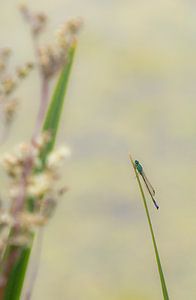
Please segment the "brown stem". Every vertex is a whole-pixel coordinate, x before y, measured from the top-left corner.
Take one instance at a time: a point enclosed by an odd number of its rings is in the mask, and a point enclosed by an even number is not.
[[[12,269],[17,261],[20,254],[20,248],[8,245],[6,251],[6,255],[3,260],[3,264],[1,267],[1,272],[3,280],[0,283],[0,300],[2,299],[6,285],[7,280]],[[24,205],[26,198],[26,193],[27,181],[28,177],[32,170],[33,166],[33,158],[31,152],[30,152],[25,164],[23,173],[21,177],[21,184],[20,182],[21,189],[19,195],[14,202],[11,208],[11,213],[15,216],[21,211]],[[41,130],[41,126],[44,119],[45,113],[47,108],[49,92],[49,85],[48,81],[44,76],[39,68],[42,83],[41,90],[41,97],[40,104],[34,130],[31,141],[32,141],[32,146]],[[33,36],[34,48],[35,54],[38,61],[39,57],[39,51],[37,41]],[[11,236],[18,232],[18,225],[16,224],[11,230]],[[30,298],[31,291],[28,291]]]
[[[42,71],[41,67],[39,63],[39,48],[37,36],[32,32],[31,33],[32,38],[35,57],[36,59],[39,72],[41,81],[41,97],[39,109],[35,125],[35,128],[33,133],[32,142],[34,142],[41,129],[41,126],[44,119],[45,113],[47,108],[49,92],[49,84],[48,80],[44,75]]]
[[[38,113],[37,117],[34,131],[32,139],[34,141],[39,133],[40,133],[41,127],[43,122],[47,107],[48,102],[49,86],[48,81],[42,74],[42,82],[41,95],[41,99]]]
[[[17,213],[22,210],[24,205],[26,193],[26,189],[27,185],[28,184],[27,179],[32,170],[33,164],[33,158],[31,153],[30,152],[29,156],[26,161],[24,167],[23,173],[21,177],[21,181],[20,185],[21,187],[20,192],[18,196],[13,203],[11,210],[11,214],[16,217]]]

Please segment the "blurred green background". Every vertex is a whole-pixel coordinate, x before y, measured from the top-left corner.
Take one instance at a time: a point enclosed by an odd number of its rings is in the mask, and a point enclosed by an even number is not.
[[[67,18],[73,16],[82,16],[85,24],[81,32],[62,121],[58,142],[68,144],[72,151],[71,159],[64,165],[62,182],[69,186],[70,190],[59,204],[54,217],[45,230],[40,266],[32,299],[37,300],[149,300],[162,299],[160,284],[151,240],[146,218],[135,178],[128,159],[129,152],[142,162],[156,190],[160,211],[156,212],[149,198],[149,204],[166,279],[171,299],[196,299],[196,217],[196,194],[195,190],[196,172],[195,161],[196,137],[196,2],[189,0],[160,1],[128,0],[117,1],[105,0],[59,0],[53,1],[36,0],[27,2],[33,10],[43,10],[50,16],[49,35]],[[0,7],[0,42],[2,46],[11,46],[14,50],[13,65],[18,65],[33,58],[33,51],[28,29],[17,10],[18,0],[7,1],[3,0]],[[38,74],[35,70],[21,87],[17,94],[21,97],[21,106],[9,139],[1,149],[2,152],[19,142],[28,139],[33,129],[40,91]]]

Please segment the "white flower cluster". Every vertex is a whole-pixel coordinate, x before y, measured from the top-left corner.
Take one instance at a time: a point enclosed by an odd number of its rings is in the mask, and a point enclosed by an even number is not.
[[[15,226],[21,229],[17,237],[12,238],[12,243],[19,243],[24,240],[29,236],[29,233],[37,227],[46,224],[48,219],[51,215],[56,205],[57,198],[66,190],[65,188],[58,191],[55,187],[55,183],[59,177],[59,168],[63,162],[70,154],[69,148],[65,147],[60,147],[54,150],[49,154],[43,167],[41,159],[41,153],[44,148],[50,139],[50,135],[47,133],[43,133],[37,140],[32,143],[22,143],[14,148],[13,152],[4,154],[0,161],[0,165],[3,167],[10,179],[9,197],[12,202],[10,211],[8,214],[4,211],[0,211],[0,226],[4,226],[4,228]],[[1,231],[0,234],[0,242],[5,239],[5,229],[3,236]],[[33,201],[33,207],[29,212],[29,200]]]

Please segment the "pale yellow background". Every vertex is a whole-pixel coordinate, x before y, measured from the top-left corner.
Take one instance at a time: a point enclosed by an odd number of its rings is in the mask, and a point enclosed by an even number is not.
[[[59,0],[53,1],[36,0],[28,2],[32,9],[43,10],[50,15],[51,22],[48,28],[51,32],[67,18],[71,16],[82,16],[85,24],[81,33],[65,105],[58,143],[66,143],[72,148],[72,158],[64,165],[62,182],[70,186],[70,191],[59,204],[55,215],[46,228],[40,265],[32,300],[157,300],[162,299],[160,284],[147,222],[136,181],[128,160],[128,152],[141,161],[157,191],[157,199],[160,205],[160,212],[155,210],[149,199],[149,205],[171,300],[196,299],[196,195],[195,191],[196,183],[196,19],[196,2],[188,0],[159,1],[131,0],[93,0]],[[34,57],[28,31],[17,10],[17,0],[2,0],[0,4],[0,44],[13,47],[15,53],[12,61],[13,65],[18,65]],[[21,98],[21,106],[9,139],[1,149],[2,153],[16,143],[28,139],[32,131],[39,100],[39,79],[35,70],[17,93]]]

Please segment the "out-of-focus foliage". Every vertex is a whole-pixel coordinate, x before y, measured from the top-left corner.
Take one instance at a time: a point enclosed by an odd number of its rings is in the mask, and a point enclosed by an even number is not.
[[[64,174],[65,181],[69,183],[70,190],[60,204],[52,221],[46,229],[40,268],[34,292],[33,299],[126,300],[154,300],[161,299],[161,292],[148,229],[142,205],[140,202],[135,179],[128,162],[128,152],[131,151],[143,164],[156,190],[160,208],[158,213],[151,205],[151,211],[171,298],[181,300],[195,298],[196,263],[195,252],[196,245],[195,232],[196,219],[195,184],[196,172],[195,168],[196,128],[195,116],[196,78],[196,36],[195,5],[194,1],[126,1],[59,0],[51,2],[45,0],[33,1],[34,9],[44,9],[52,18],[54,28],[70,16],[81,15],[86,22],[81,35],[71,82],[71,87],[67,95],[67,106],[63,116],[64,120],[59,140],[68,143],[72,149],[72,158]],[[1,3],[0,16],[1,20],[0,39],[2,44],[14,47],[17,54],[13,59],[18,66],[22,61],[31,59],[33,53],[29,35],[15,7],[19,2],[15,0]],[[38,76],[34,73],[28,80],[32,90],[20,87],[20,93],[23,100],[12,134],[1,151],[21,140],[27,139],[33,127],[39,93],[37,85]],[[26,113],[28,109],[31,112],[27,119]]]

